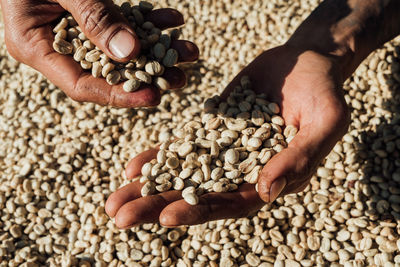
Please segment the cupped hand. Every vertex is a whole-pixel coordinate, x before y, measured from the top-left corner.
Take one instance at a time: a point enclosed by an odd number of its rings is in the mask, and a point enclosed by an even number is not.
[[[43,74],[51,81],[59,87],[71,98],[80,102],[91,102],[119,107],[155,106],[160,102],[160,91],[153,86],[143,85],[137,92],[129,93],[123,91],[122,84],[116,85],[109,85],[103,78],[94,78],[69,56],[61,55],[54,51],[52,44],[54,40],[52,29],[66,11],[70,12],[76,20],[85,35],[110,58],[119,62],[126,62],[138,55],[140,51],[140,43],[138,38],[116,6],[109,0],[22,0],[18,1],[6,0],[0,0],[5,28],[5,40],[9,53],[17,60],[34,68]],[[145,20],[153,22],[156,27],[163,29],[180,26],[184,23],[183,17],[178,11],[168,8],[150,11],[146,16]],[[180,53],[179,62],[186,62],[195,61],[198,57],[198,48],[190,41],[176,40],[170,45]],[[184,73],[178,67],[166,68],[163,77],[167,79],[173,89],[183,87],[186,81]]]
[[[138,181],[127,185],[110,195],[106,204],[106,211],[110,217],[115,217],[117,226],[123,228],[147,222],[159,222],[165,226],[192,225],[218,219],[243,217],[259,209],[267,202],[272,202],[278,197],[286,194],[299,192],[305,189],[318,165],[347,130],[349,122],[349,112],[344,99],[341,86],[343,79],[341,72],[334,59],[311,51],[305,51],[288,45],[284,45],[264,52],[242,71],[228,86],[221,96],[225,97],[240,82],[240,78],[244,75],[248,75],[253,84],[253,89],[258,93],[263,93],[267,95],[269,100],[278,103],[281,108],[281,114],[287,125],[294,125],[300,129],[286,149],[275,155],[266,165],[260,173],[258,183],[258,194],[252,184],[243,184],[236,192],[222,193],[209,193],[201,196],[199,204],[193,207],[185,202],[177,191],[171,191],[151,196],[141,197],[140,193],[141,185]],[[129,179],[140,175],[141,166],[156,156],[157,148],[143,153],[132,159],[125,170]]]

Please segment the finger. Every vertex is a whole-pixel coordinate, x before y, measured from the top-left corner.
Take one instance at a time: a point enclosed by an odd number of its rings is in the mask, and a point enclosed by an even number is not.
[[[161,9],[157,9],[152,11],[148,14],[146,16],[146,20],[150,21],[151,22],[158,28],[162,30],[169,28],[172,28],[180,26],[184,24],[184,19],[182,14],[178,11],[174,9],[168,8],[163,8]]]
[[[128,164],[125,171],[126,173],[127,178],[130,179],[134,178],[140,175],[142,166],[147,162],[151,161],[152,159],[156,158],[157,154],[159,150],[158,148],[154,148],[143,152],[138,155],[131,160]]]
[[[161,211],[168,205],[182,198],[180,191],[168,191],[163,193],[155,195],[143,197],[137,199],[127,203],[122,206],[118,211],[115,217],[115,224],[120,228],[128,228],[144,223],[154,223],[158,222]]]
[[[347,129],[348,122],[346,121],[347,115],[342,115],[340,111],[330,112],[329,108],[326,108],[326,113],[317,117],[309,124],[300,128],[300,130],[286,148],[273,157],[265,166],[260,174],[258,185],[259,196],[266,202],[272,202],[283,192],[291,192],[291,188],[294,190],[299,187],[312,176],[321,161],[329,152]]]
[[[115,192],[112,193],[108,198],[105,204],[105,210],[107,214],[111,217],[115,216],[117,212],[124,204],[141,197],[141,190],[142,186],[139,181],[135,181],[135,182],[129,184],[119,189]]]
[[[164,74],[161,76],[163,77],[168,81],[170,85],[170,89],[178,89],[184,87],[186,84],[186,76],[184,72],[180,69],[176,67],[172,67],[170,68],[166,68]]]
[[[285,188],[305,177],[311,176],[312,173],[319,162],[315,162],[312,160],[317,158],[308,153],[305,146],[307,142],[303,133],[299,132],[286,149],[283,150],[273,157],[266,165],[260,173],[258,184],[258,190],[261,198],[266,202],[272,202],[283,192]]]
[[[122,16],[117,7],[111,0],[77,0],[73,1],[67,0],[59,0],[60,5],[70,12],[76,20],[84,33],[97,47],[114,60],[121,62],[125,62],[132,58],[136,57],[140,51],[140,44],[139,40],[126,19]]]
[[[62,89],[67,95],[76,101],[81,102],[93,102],[102,105],[109,105],[117,107],[143,107],[156,106],[160,101],[161,96],[159,90],[152,86],[142,85],[139,90],[132,93],[128,93],[123,90],[122,84],[110,86],[104,79],[92,77],[90,73],[85,72],[78,63],[74,61],[71,57],[58,54],[52,48],[50,39],[45,39],[38,42],[34,49],[36,53],[32,53],[33,56],[30,62],[32,66],[43,74],[56,85]]]
[[[109,105],[115,107],[127,108],[134,107],[149,107],[159,105],[161,96],[159,90],[152,85],[142,84],[136,92],[125,92],[123,89],[123,83],[116,85],[109,85],[104,78],[94,78],[90,73],[82,72],[79,77],[73,89],[69,94],[72,98],[80,102],[94,102],[103,105]],[[68,95],[68,88],[66,92]]]
[[[249,184],[245,184],[240,187],[238,191],[227,193],[209,193],[204,195],[199,198],[199,204],[193,206],[187,203],[183,200],[176,201],[167,206],[161,213],[159,218],[161,225],[169,227],[175,227],[181,225],[192,225],[199,224],[214,220],[230,218],[239,218],[244,217],[261,208],[264,203],[260,198],[255,190],[254,185]]]
[[[179,55],[178,62],[182,63],[187,62],[193,62],[199,59],[199,50],[197,46],[193,43],[189,41],[183,40],[176,40],[172,42],[171,47],[176,50],[177,50]]]
[[[35,56],[31,63],[33,67],[42,73],[50,80],[64,91],[70,97],[74,100],[80,102],[93,102],[102,105],[109,105],[117,107],[144,107],[155,106],[159,104],[161,96],[159,90],[152,86],[148,86],[142,85],[139,90],[132,93],[128,93],[124,91],[121,84],[112,86],[107,83],[104,79],[91,77],[91,74],[86,72],[74,61],[70,57],[61,55],[53,51],[49,51],[42,56]],[[52,49],[46,45],[45,50]]]
[[[179,55],[178,61],[181,63],[188,62],[196,61],[199,56],[199,51],[196,45],[191,42],[182,40],[175,40],[171,45],[171,47],[177,50]],[[176,67],[167,68],[162,76],[168,81],[170,85],[170,89],[178,89],[184,87],[186,84],[186,76],[184,72],[180,69]]]

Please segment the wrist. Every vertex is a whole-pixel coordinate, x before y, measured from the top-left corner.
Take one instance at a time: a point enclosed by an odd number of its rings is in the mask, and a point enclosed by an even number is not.
[[[349,39],[353,37],[351,37],[341,40],[337,39],[334,44],[329,40],[319,39],[315,40],[299,37],[301,36],[293,36],[284,46],[290,47],[300,52],[299,54],[309,51],[316,53],[322,57],[324,57],[326,62],[328,62],[334,70],[340,83],[342,83],[349,77],[356,67],[350,67],[354,65],[356,55],[352,47],[351,49],[353,40]]]
[[[311,50],[331,58],[335,61],[340,68],[344,79],[350,76],[358,66],[369,54],[387,41],[390,40],[400,33],[400,18],[395,12],[400,9],[400,1],[394,0],[326,0],[304,21],[292,36],[286,44],[298,47],[305,50]]]

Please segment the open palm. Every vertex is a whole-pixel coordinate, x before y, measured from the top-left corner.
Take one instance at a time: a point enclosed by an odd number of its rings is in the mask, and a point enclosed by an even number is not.
[[[342,79],[333,59],[318,54],[310,51],[304,51],[285,45],[264,52],[242,71],[228,86],[222,95],[224,98],[238,84],[243,75],[249,75],[256,93],[265,93],[270,100],[279,104],[281,108],[281,113],[287,125],[291,124],[297,126],[299,131],[294,139],[289,143],[288,147],[273,157],[260,172],[258,194],[252,184],[243,184],[236,192],[222,193],[209,193],[201,196],[199,204],[194,206],[187,204],[181,197],[181,193],[177,191],[171,191],[151,196],[141,197],[140,190],[142,185],[137,181],[126,186],[111,194],[106,204],[106,210],[109,215],[116,218],[117,227],[126,228],[138,224],[150,222],[159,222],[165,226],[192,225],[218,219],[243,217],[259,209],[267,202],[271,202],[279,196],[304,190],[310,178],[318,165],[347,130],[349,122],[349,114],[341,90]],[[156,157],[157,149],[153,149],[136,156],[128,165],[126,171],[128,178],[132,178],[140,175],[141,165]]]

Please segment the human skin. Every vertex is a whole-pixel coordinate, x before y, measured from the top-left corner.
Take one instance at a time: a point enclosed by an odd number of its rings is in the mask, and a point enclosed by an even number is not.
[[[155,106],[160,102],[160,91],[151,85],[142,85],[137,92],[127,93],[122,88],[122,83],[118,85],[109,85],[103,78],[94,78],[69,56],[62,55],[55,52],[52,46],[54,39],[52,28],[60,19],[66,11],[70,12],[76,20],[86,36],[109,57],[119,62],[126,62],[136,57],[140,51],[140,43],[138,38],[111,0],[0,0],[1,8],[3,15],[5,30],[5,42],[10,55],[17,60],[34,68],[43,74],[51,81],[65,92],[71,98],[80,102],[93,102],[98,104],[119,107],[132,107]],[[146,16],[146,20],[151,21],[156,27],[163,29],[180,26],[184,23],[182,14],[172,8],[154,10]],[[199,52],[197,47],[189,41],[178,40],[173,42],[171,46],[179,51],[179,62],[189,62],[197,60]],[[183,71],[176,67],[167,68],[163,76],[169,81],[172,89],[180,88],[185,85],[186,79]]]
[[[400,33],[400,16],[396,15],[400,9],[400,0],[326,0],[302,23],[286,44],[264,52],[237,75],[224,91],[223,96],[227,95],[239,82],[242,75],[249,75],[257,93],[264,93],[273,101],[279,104],[286,123],[299,127],[299,132],[286,149],[274,156],[265,166],[259,176],[259,193],[255,191],[254,185],[244,184],[236,192],[222,193],[209,193],[201,196],[198,206],[191,206],[181,199],[181,192],[171,191],[151,196],[141,197],[140,193],[141,185],[138,181],[127,185],[110,195],[106,203],[106,211],[109,216],[114,217],[116,225],[121,228],[127,228],[143,223],[158,222],[167,227],[198,224],[217,219],[236,218],[246,216],[259,209],[267,202],[272,202],[279,196],[304,190],[319,164],[346,132],[350,121],[350,114],[343,96],[342,84],[371,52]],[[158,149],[153,149],[142,153],[130,161],[126,169],[127,178],[140,176],[141,166],[155,157]]]

